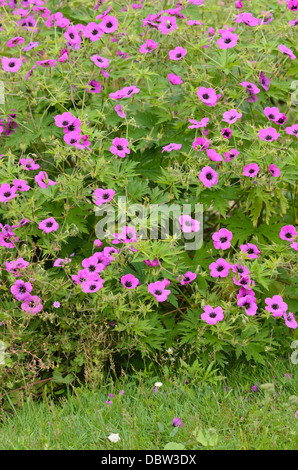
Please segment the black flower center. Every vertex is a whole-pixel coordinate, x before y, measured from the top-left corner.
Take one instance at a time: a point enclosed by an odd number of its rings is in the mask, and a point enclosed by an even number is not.
[[[203,99],[205,99],[205,100],[209,99],[209,94],[205,93],[206,94],[202,95]]]
[[[160,290],[155,290],[155,295],[159,295],[158,296],[162,294],[162,291]]]
[[[277,304],[273,304],[272,307],[275,311],[276,310],[279,308],[279,305]]]
[[[129,281],[126,281],[125,284],[126,287],[131,287],[132,285],[133,284]]]

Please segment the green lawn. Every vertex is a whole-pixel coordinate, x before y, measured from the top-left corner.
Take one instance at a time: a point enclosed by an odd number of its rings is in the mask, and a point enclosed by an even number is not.
[[[297,449],[298,421],[295,417],[295,413],[298,409],[298,402],[289,404],[289,397],[297,394],[298,374],[298,367],[287,360],[280,360],[260,368],[240,363],[228,370],[215,373],[221,380],[215,381],[213,376],[200,376],[186,384],[184,374],[169,371],[167,375],[154,376],[147,373],[137,376],[127,376],[117,383],[107,382],[97,390],[90,390],[86,388],[70,388],[68,396],[55,401],[48,396],[39,402],[34,402],[30,396],[25,397],[21,406],[5,413],[0,428],[0,449],[7,449],[142,449],[146,450],[163,449],[168,442],[182,443],[186,449],[282,449]],[[269,382],[274,383],[275,394],[268,394],[258,386]],[[108,437],[112,433],[119,433],[120,441],[116,443],[109,442]],[[182,427],[173,427],[173,420],[176,416],[184,421]],[[209,435],[209,446],[202,442],[202,434],[206,439],[206,433],[210,428],[214,428]],[[154,394],[154,382],[162,382],[162,386]],[[197,433],[201,431],[199,442],[193,433],[197,427]],[[254,392],[250,389],[255,384],[260,391]],[[114,402],[111,406],[105,402],[110,399]],[[114,397],[109,398],[108,393],[113,393]],[[118,394],[124,389],[124,395]]]

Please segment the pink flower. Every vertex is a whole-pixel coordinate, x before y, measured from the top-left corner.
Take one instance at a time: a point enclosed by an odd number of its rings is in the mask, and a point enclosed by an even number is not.
[[[128,289],[133,289],[138,285],[140,284],[139,280],[134,276],[132,274],[128,274],[121,277],[121,281],[122,285]]]
[[[190,129],[205,127],[208,125],[209,119],[208,117],[204,117],[206,118],[202,118],[201,121],[197,121],[193,119],[188,119],[189,121],[192,125],[187,127]]]
[[[147,41],[143,44],[140,47],[140,52],[144,54],[147,53],[149,53],[156,49],[158,47],[158,43],[153,40],[149,39],[147,39]]]
[[[21,59],[15,58],[8,58],[4,56],[3,56],[1,60],[3,69],[4,71],[13,72],[13,73],[17,72],[20,68],[22,64],[22,63]]]
[[[253,177],[258,173],[260,169],[258,165],[254,163],[247,165],[244,167],[243,174],[244,176],[248,176],[252,178]]]
[[[276,130],[275,128],[270,127],[266,129],[260,129],[259,134],[259,138],[265,141],[273,141],[277,140],[280,135]]]
[[[274,177],[278,177],[280,174],[280,169],[274,164],[270,164],[268,168],[268,170],[271,174]]]
[[[221,96],[220,94],[216,94],[216,92],[214,89],[210,88],[200,87],[197,92],[197,96],[199,97],[201,101],[208,106],[215,106],[217,102]]]
[[[212,161],[219,162],[223,160],[222,156],[213,149],[207,149],[207,154],[210,160]]]
[[[98,55],[92,55],[90,58],[94,63],[97,66],[105,69],[105,68],[109,67],[109,60]]]
[[[177,61],[182,59],[187,53],[187,49],[185,49],[181,47],[177,47],[174,49],[169,51],[169,56],[171,60],[173,60]]]
[[[183,275],[181,282],[180,280],[181,285],[185,285],[190,283],[191,282],[195,279],[196,279],[196,274],[191,272],[190,270]],[[175,278],[178,280],[179,280],[179,277]]]
[[[193,219],[188,215],[183,215],[179,217],[179,221],[181,225],[181,230],[185,233],[198,232],[200,229],[200,222],[194,219]]]
[[[105,203],[110,201],[113,197],[115,195],[115,191],[111,189],[105,189],[99,188],[95,190],[94,195],[97,198],[95,202],[96,205],[101,205]]]
[[[271,298],[265,298],[265,301],[266,305],[265,309],[273,314],[274,317],[281,317],[287,311],[288,307],[288,305],[283,301],[282,297],[278,295],[275,295]]]
[[[155,296],[155,297],[158,302],[162,302],[166,300],[167,300],[168,295],[172,292],[170,290],[165,288],[170,284],[170,282],[167,278],[162,281],[157,281],[148,285],[148,290],[151,294]]]
[[[45,189],[49,186],[57,185],[55,184],[57,183],[48,178],[48,176],[46,172],[42,171],[35,176],[35,180],[38,184],[40,187]]]
[[[285,225],[287,226],[283,226],[281,230],[279,235],[282,240],[293,241],[294,239],[294,237],[298,236],[298,233],[293,225]]]
[[[38,228],[46,233],[49,233],[53,231],[57,231],[59,227],[59,225],[52,216],[51,218],[46,219],[39,223]]]
[[[223,310],[220,306],[213,308],[209,305],[204,306],[204,312],[205,313],[201,314],[201,319],[205,321],[209,324],[212,325],[216,324],[218,322],[223,320],[224,319]]]
[[[176,30],[177,28],[176,18],[171,16],[164,16],[166,17],[161,17],[159,27],[158,29],[163,33],[161,34],[167,34],[172,31]]]
[[[238,300],[237,305],[241,307],[245,308],[245,313],[250,316],[252,316],[256,314],[258,308],[257,306],[255,297],[250,295],[245,295]]]
[[[235,123],[236,121],[242,117],[242,113],[237,113],[239,112],[235,109],[231,109],[230,111],[226,111],[223,115],[223,119],[222,120],[231,124]]]
[[[15,297],[17,300],[21,301],[25,299],[28,293],[30,293],[32,290],[32,286],[29,282],[25,282],[22,280],[17,280],[11,288],[11,292]]]
[[[117,155],[121,158],[125,158],[126,156],[126,154],[130,154],[130,149],[128,149],[128,140],[124,138],[120,138],[116,137],[112,142],[112,146],[110,148],[110,152],[115,155]]]
[[[170,82],[174,85],[182,84],[183,82],[183,81],[179,75],[176,75],[172,73],[170,73],[169,75],[168,73],[168,78]]]
[[[119,117],[124,118],[128,115],[124,112],[122,107],[121,104],[117,104],[119,105],[116,105],[114,109],[118,115]]]
[[[170,143],[170,144],[163,147],[163,149],[161,153],[165,152],[163,151],[171,152],[173,150],[180,150],[182,146],[182,144]]]
[[[222,37],[216,41],[221,50],[222,49],[232,48],[236,46],[239,38],[239,36],[228,31],[226,31],[222,33]]]
[[[285,311],[283,314],[283,318],[284,316],[286,326],[290,327],[288,328],[296,329],[298,326],[298,324],[294,317],[293,313],[289,312],[288,315]],[[298,410],[294,416],[298,418]],[[297,413],[297,417],[296,415]]]
[[[0,187],[0,202],[6,202],[16,196],[16,188],[15,186],[9,187],[11,186],[7,183],[3,183]]]
[[[217,232],[212,235],[213,243],[215,248],[225,250],[229,248],[231,244],[231,241],[233,236],[232,232],[224,228],[222,228]]]
[[[211,276],[216,278],[219,277],[226,277],[229,275],[229,271],[231,267],[230,263],[226,261],[222,258],[219,258],[218,260],[214,262],[209,265],[210,273]]]
[[[279,51],[286,55],[287,55],[293,60],[297,59],[296,58],[296,57],[292,50],[288,48],[284,45],[279,45],[278,47]]]
[[[209,166],[205,166],[201,171],[199,175],[199,178],[200,180],[206,187],[211,188],[212,185],[217,185],[218,181],[218,173]]]
[[[244,244],[240,245],[240,250],[247,255],[248,258],[253,259],[258,258],[258,254],[260,254],[260,251],[259,251],[257,246],[253,244],[249,243],[248,244]]]

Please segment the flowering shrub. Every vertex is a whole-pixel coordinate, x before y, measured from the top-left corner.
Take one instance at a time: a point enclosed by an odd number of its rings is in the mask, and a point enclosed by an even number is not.
[[[173,348],[175,354],[224,364],[229,356],[263,363],[266,354],[287,353],[297,327],[297,263],[296,198],[298,122],[290,98],[297,71],[295,28],[297,24],[297,2],[276,1],[264,2],[199,0],[119,2],[95,0],[61,2],[57,12],[57,2],[36,0],[0,0],[1,30],[1,78],[5,90],[0,123],[1,154],[0,165],[1,334],[6,346],[5,368],[0,369],[9,388],[33,379],[66,383],[76,377],[95,378],[105,364],[119,367],[129,360],[140,366],[139,360]],[[139,236],[132,214],[107,237],[97,237],[98,210],[111,205],[119,218],[125,209],[116,201],[125,196],[128,207],[137,203],[143,206],[175,204],[182,208],[179,222],[184,237],[202,232],[203,246],[187,251],[181,238],[177,239],[171,226],[165,239],[152,239]],[[185,203],[193,209],[198,202],[204,207],[204,225],[191,214],[182,213]],[[162,220],[157,219],[154,224],[161,230]]]

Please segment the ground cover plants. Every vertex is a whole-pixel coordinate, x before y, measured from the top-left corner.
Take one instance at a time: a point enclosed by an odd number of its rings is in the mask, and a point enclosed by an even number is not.
[[[254,367],[283,356],[296,365],[297,331],[297,148],[298,128],[297,1],[232,1],[202,0],[118,2],[104,1],[0,0],[0,143],[0,255],[1,259],[0,302],[0,398],[7,409],[21,401],[29,386],[31,395],[39,398],[49,391],[59,398],[71,388],[87,384],[95,388],[110,374],[115,378],[130,370],[147,370],[150,364],[162,364],[175,369],[197,367],[222,371],[241,360]],[[115,223],[107,217],[108,209]]]

